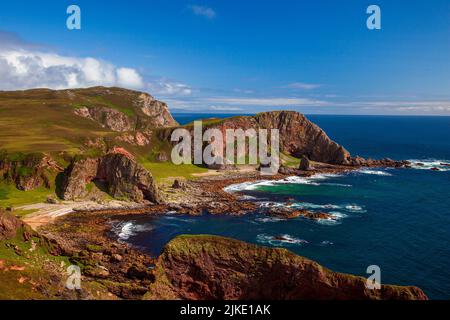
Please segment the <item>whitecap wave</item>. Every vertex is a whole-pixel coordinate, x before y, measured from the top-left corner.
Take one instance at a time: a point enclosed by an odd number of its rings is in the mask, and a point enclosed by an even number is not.
[[[132,222],[123,222],[125,223],[120,223],[112,228],[112,230],[117,236],[119,241],[125,241],[129,239],[130,237],[134,236],[138,233],[143,232],[150,231],[154,229],[154,227],[149,225],[137,225]]]
[[[355,171],[363,174],[375,175],[382,176],[392,176],[392,174],[385,171],[379,170],[365,169],[362,169]]]
[[[366,212],[366,210],[362,207],[358,205],[354,204],[349,204],[351,205],[347,205],[343,208],[345,208],[345,210],[352,212]]]
[[[287,246],[298,245],[296,246],[302,245],[310,243],[309,242],[303,239],[296,238],[290,235],[286,234],[277,236],[273,236],[265,234],[259,234],[257,237],[257,242],[264,244],[268,244],[272,246]]]
[[[264,202],[259,202],[259,206],[262,208],[272,208],[283,207],[296,209],[300,209],[327,210],[343,210],[349,212],[362,213],[367,211],[363,207],[356,204],[337,205],[335,204],[317,204],[305,202],[297,202],[293,203],[277,202],[266,201]]]
[[[255,200],[259,199],[253,196],[247,195],[243,195],[239,197],[239,200],[247,201],[250,200]]]
[[[318,186],[323,184],[319,182],[330,178],[341,177],[337,174],[316,174],[309,177],[292,176],[279,180],[262,180],[250,182],[246,182],[232,185],[228,186],[223,189],[224,191],[229,193],[233,193],[241,191],[251,191],[256,189],[262,186],[272,186],[286,184],[294,184],[311,185]],[[328,183],[328,185],[339,186],[351,187],[351,185],[337,184]]]
[[[342,219],[348,217],[348,215],[341,212],[336,211],[333,211],[328,213],[332,216],[330,218],[326,219],[319,219],[315,221],[318,223],[324,225],[335,225],[340,224]]]
[[[448,160],[429,159],[423,160],[411,159],[413,160],[407,160],[411,163],[411,167],[414,169],[423,170],[430,170],[434,168],[436,168],[443,172],[450,171],[450,161]]]
[[[330,246],[334,244],[333,242],[326,240],[320,242],[320,246]]]
[[[271,223],[283,221],[286,221],[286,219],[284,219],[276,217],[263,217],[259,218],[256,218],[255,221],[263,223]]]

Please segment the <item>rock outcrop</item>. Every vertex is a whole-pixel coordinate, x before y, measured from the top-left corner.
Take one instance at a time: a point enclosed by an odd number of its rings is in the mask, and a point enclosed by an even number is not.
[[[311,170],[312,168],[311,164],[309,160],[306,156],[302,156],[300,161],[299,170],[306,171]]]
[[[141,93],[139,96],[137,101],[135,102],[138,108],[146,115],[151,118],[151,125],[157,128],[177,126],[178,124],[174,119],[169,111],[167,104],[163,102],[157,100],[149,94],[145,93]]]
[[[371,290],[365,287],[366,282],[365,278],[334,272],[325,268],[310,260],[294,254],[284,249],[277,249],[261,247],[230,239],[212,236],[180,236],[171,241],[166,247],[158,259],[155,271],[156,280],[146,295],[146,299],[179,299],[208,300],[212,299],[271,300],[297,300],[306,299],[313,300],[318,299],[347,300],[374,299],[423,300],[428,299],[423,291],[416,287],[406,287],[383,285],[380,290]]]
[[[15,237],[20,230],[22,232],[22,236],[26,239],[30,239],[34,233],[29,226],[28,226],[20,220],[8,213],[0,210],[0,241],[11,239]]]
[[[106,192],[116,198],[125,198],[137,202],[141,202],[147,200],[156,203],[162,202],[160,196],[152,176],[148,171],[135,161],[129,153],[116,151],[99,158],[91,158],[74,161],[65,172],[65,177],[62,189],[62,198],[66,200],[75,200],[80,199],[86,196],[88,192],[86,186],[89,182],[101,182],[106,188]]]
[[[103,127],[118,132],[124,132],[134,130],[136,125],[135,120],[129,117],[123,113],[117,110],[111,108],[103,107],[82,107],[74,110],[75,114],[97,122]]]
[[[142,134],[148,130],[169,127],[178,125],[170,113],[167,104],[157,100],[149,94],[140,92],[116,88],[93,87],[95,88],[71,90],[64,91],[72,96],[72,99],[78,95],[84,98],[88,97],[82,105],[78,104],[74,112],[78,116],[89,119],[98,123],[103,127],[116,132],[138,132],[137,139],[141,141],[143,140]]]
[[[9,182],[14,183],[18,190],[27,191],[42,187],[50,188],[51,184],[53,183],[52,178],[59,171],[64,170],[59,166],[48,156],[41,153],[23,154],[19,154],[9,155],[5,152],[0,152],[0,179]]]
[[[226,130],[231,129],[237,130],[238,129],[246,130],[251,129],[278,129],[280,140],[280,151],[286,154],[299,158],[305,155],[309,160],[333,164],[350,164],[351,157],[349,152],[342,146],[331,140],[322,129],[307,119],[304,115],[294,111],[274,111],[261,113],[254,116],[240,116],[204,123],[204,130],[211,128],[219,129],[222,133],[225,140],[226,136]],[[160,137],[170,140],[170,135],[167,130],[160,133]],[[189,129],[193,132],[192,128],[187,126],[184,128]],[[224,147],[230,142],[225,141]]]

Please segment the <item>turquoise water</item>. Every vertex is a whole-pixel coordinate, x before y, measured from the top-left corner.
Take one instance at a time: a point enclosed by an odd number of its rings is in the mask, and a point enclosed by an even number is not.
[[[345,146],[355,155],[378,158],[387,156],[398,159],[420,159],[426,166],[412,169],[365,170],[341,175],[321,176],[310,179],[293,179],[276,183],[266,182],[233,186],[228,191],[233,192],[238,190],[247,196],[254,197],[261,207],[293,205],[302,208],[328,212],[334,216],[335,220],[315,222],[301,218],[290,220],[274,219],[257,213],[243,217],[210,216],[206,215],[201,217],[169,216],[154,218],[144,216],[131,221],[117,223],[116,230],[121,239],[142,248],[152,254],[157,255],[167,241],[179,234],[217,234],[263,245],[288,248],[296,253],[315,260],[332,270],[365,276],[368,265],[378,265],[381,269],[381,282],[388,283],[420,286],[431,298],[442,299],[450,298],[450,190],[450,168],[439,165],[450,160],[450,117],[393,117],[311,116],[310,119],[322,127],[334,139]],[[272,236],[284,235],[286,241],[273,241]],[[286,203],[286,197],[295,199],[294,204]],[[430,171],[433,166],[438,166],[442,171]]]

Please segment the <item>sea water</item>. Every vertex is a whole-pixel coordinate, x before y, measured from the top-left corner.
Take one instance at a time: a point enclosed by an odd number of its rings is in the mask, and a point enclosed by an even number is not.
[[[395,117],[373,116],[308,116],[311,120],[323,128],[332,139],[343,145],[354,155],[376,158],[389,157],[395,159],[413,160],[413,169],[366,169],[339,175],[318,175],[311,178],[295,177],[276,182],[263,181],[236,185],[227,188],[227,192],[238,192],[248,199],[253,199],[262,209],[269,206],[289,206],[301,209],[326,212],[332,215],[333,219],[317,221],[300,218],[286,220],[257,213],[241,217],[207,215],[198,217],[172,215],[157,217],[142,216],[131,220],[115,222],[114,227],[116,237],[157,256],[166,243],[179,234],[209,234],[226,236],[261,245],[286,248],[300,255],[310,258],[335,271],[367,276],[366,271],[369,265],[378,265],[381,269],[381,282],[402,285],[416,285],[423,289],[430,298],[450,299],[450,168],[440,163],[450,163],[450,117]],[[206,118],[214,115],[174,115],[179,122],[186,123],[199,118]],[[441,171],[431,171],[435,166]]]

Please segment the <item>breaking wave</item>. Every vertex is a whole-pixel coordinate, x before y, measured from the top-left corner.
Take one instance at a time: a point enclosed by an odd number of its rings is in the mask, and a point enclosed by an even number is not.
[[[233,193],[241,191],[250,191],[255,190],[259,187],[264,186],[273,186],[285,184],[294,184],[313,185],[317,186],[322,185],[329,185],[336,186],[351,187],[351,185],[334,183],[321,183],[320,181],[335,177],[339,177],[341,175],[333,174],[317,174],[310,177],[305,177],[293,176],[289,177],[279,180],[261,180],[257,181],[240,183],[231,185],[224,188],[224,192]]]
[[[293,203],[277,202],[266,201],[264,202],[260,202],[259,204],[261,208],[271,208],[282,207],[298,209],[333,210],[341,210],[349,212],[356,212],[363,213],[367,211],[363,207],[356,204],[347,204],[343,205],[329,204],[317,204],[305,202],[297,202]]]
[[[308,244],[309,242],[303,239],[296,238],[290,235],[286,234],[277,236],[273,236],[265,234],[261,234],[257,235],[257,242],[261,243],[262,244],[268,244],[272,246],[290,246],[295,245],[299,246],[301,245]]]
[[[364,174],[374,175],[383,176],[392,176],[392,174],[385,171],[380,170],[364,169],[360,169],[362,170],[357,170],[356,172]]]
[[[450,171],[450,161],[448,160],[442,160],[432,159],[422,160],[412,159],[414,160],[409,160],[407,161],[411,162],[411,166],[413,169],[424,170],[430,170],[435,168],[442,172]]]
[[[133,223],[134,222],[122,222],[112,226],[112,232],[117,236],[119,241],[125,241],[139,233],[142,232],[150,231],[154,229],[154,227],[146,224],[142,225],[138,225]]]

